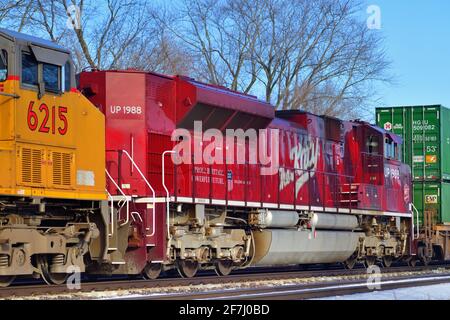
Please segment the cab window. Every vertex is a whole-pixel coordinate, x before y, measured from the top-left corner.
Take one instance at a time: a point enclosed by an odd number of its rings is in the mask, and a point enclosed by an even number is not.
[[[366,144],[367,149],[367,153],[374,155],[378,155],[379,153],[379,141],[378,136],[373,135],[369,135],[367,139]]]
[[[7,80],[8,72],[8,55],[6,50],[1,50],[0,53],[0,82],[3,82]]]
[[[24,84],[31,85],[38,85],[38,63],[36,60],[33,55],[24,52],[22,55],[22,81]]]
[[[71,90],[71,66],[70,62],[67,62],[64,67],[64,83],[65,91],[67,92]]]
[[[45,89],[46,91],[55,92],[59,92],[60,90],[60,67],[58,66],[44,63],[43,66],[43,80],[45,85]]]
[[[397,143],[394,142],[391,138],[387,137],[385,139],[385,149],[384,147],[385,153],[385,157],[389,159],[401,160],[401,152],[399,147]]]

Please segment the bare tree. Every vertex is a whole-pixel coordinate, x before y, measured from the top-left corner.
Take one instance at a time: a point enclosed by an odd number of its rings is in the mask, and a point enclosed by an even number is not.
[[[0,23],[7,25],[11,29],[16,29],[19,31],[23,28],[28,21],[32,10],[33,4],[33,0],[18,0],[14,1],[10,0],[4,0],[0,5]]]
[[[234,90],[240,90],[248,92],[256,81],[256,71],[249,73],[248,70],[257,65],[250,59],[255,43],[254,33],[259,25],[257,22],[260,11],[255,9],[254,5],[244,0],[226,1],[204,0],[185,0],[182,8],[177,8],[176,12],[170,20],[166,17],[158,19],[161,24],[177,37],[179,41],[191,49],[194,56],[198,57],[196,68],[197,74],[201,79],[214,84],[224,85]],[[243,14],[247,16],[247,20],[242,19]]]
[[[143,0],[106,0],[102,1],[84,0],[60,0],[66,14],[65,20],[69,19],[73,26],[73,32],[71,36],[75,35],[77,42],[76,52],[81,57],[80,66],[87,66],[94,68],[114,69],[123,64],[127,58],[126,53],[135,42],[140,38],[148,25],[148,19],[146,19],[147,3]],[[78,9],[79,17],[70,10],[70,5]]]
[[[377,33],[367,29],[365,22],[357,18],[357,12],[363,9],[360,0],[319,0],[315,1],[301,0],[184,0],[183,8],[176,7],[173,19],[160,19],[161,23],[184,44],[189,46],[199,59],[196,65],[196,76],[205,81],[229,87],[234,90],[256,93],[275,105],[279,109],[302,109],[330,115],[354,116],[361,110],[360,106],[374,96],[371,86],[377,81],[388,81],[386,74],[389,64],[382,49],[382,41]]]
[[[389,64],[382,49],[382,43],[380,37],[355,18],[356,12],[360,7],[353,1],[348,0],[339,2],[327,1],[322,1],[322,6],[316,7],[303,7],[303,1],[299,1],[304,9],[302,15],[312,17],[309,23],[301,27],[298,31],[293,33],[300,42],[296,44],[291,54],[287,56],[284,70],[277,91],[276,105],[283,109],[304,109],[329,115],[344,115],[355,116],[358,111],[365,111],[361,107],[374,93],[370,87],[377,81],[389,81],[390,79],[386,74]],[[295,43],[293,38],[290,43]]]
[[[363,105],[377,97],[373,89],[375,82],[391,80],[387,75],[389,64],[383,51],[383,42],[378,32],[368,29],[357,13],[363,11],[362,0],[185,0],[168,4],[152,4],[144,0],[4,0],[0,6],[0,24],[18,30],[46,37],[71,49],[78,71],[85,68],[116,69],[133,68],[164,73],[179,73],[191,75],[203,81],[258,95],[282,110],[301,109],[334,116],[353,117],[360,115],[364,110]]]

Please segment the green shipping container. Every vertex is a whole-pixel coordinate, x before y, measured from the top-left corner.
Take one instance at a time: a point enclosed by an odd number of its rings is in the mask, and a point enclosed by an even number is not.
[[[403,161],[411,166],[413,180],[413,202],[419,213],[421,225],[423,222],[423,212],[431,212],[437,224],[450,223],[450,110],[440,105],[432,106],[418,106],[383,108],[377,108],[376,113],[377,125],[402,137],[404,141],[402,153]]]
[[[414,181],[450,181],[450,110],[440,105],[432,106],[417,106],[405,107],[377,108],[376,113],[376,117],[377,125],[402,137],[404,141],[403,148],[403,161],[411,166]]]
[[[413,184],[413,202],[419,213],[419,217],[420,225],[423,225],[423,212],[430,212],[433,218],[433,223],[441,224],[450,223],[450,183],[415,182]]]

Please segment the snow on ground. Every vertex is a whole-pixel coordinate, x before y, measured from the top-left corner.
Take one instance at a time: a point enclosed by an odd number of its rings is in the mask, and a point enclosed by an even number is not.
[[[450,300],[450,284],[438,284],[440,285],[435,285],[419,287],[396,289],[392,290],[380,291],[376,291],[369,293],[354,294],[350,295],[332,297],[317,299],[318,300]]]
[[[374,274],[355,274],[357,275],[308,277],[304,278],[298,277],[288,279],[254,280],[246,280],[248,281],[214,284],[185,285],[166,287],[141,288],[98,291],[57,294],[36,295],[25,297],[11,297],[6,299],[12,299],[19,300],[26,299],[39,300],[72,299],[76,300],[83,299],[111,299],[124,298],[132,296],[146,298],[144,297],[167,295],[192,293],[209,292],[216,290],[230,290],[254,288],[275,288],[286,287],[294,285],[307,285],[323,283],[324,284],[328,283],[332,284],[343,281],[355,281],[367,279]],[[448,270],[444,268],[439,268],[431,271],[386,272],[381,277],[403,277],[436,274],[448,274]],[[450,298],[450,288],[449,290],[449,300]]]

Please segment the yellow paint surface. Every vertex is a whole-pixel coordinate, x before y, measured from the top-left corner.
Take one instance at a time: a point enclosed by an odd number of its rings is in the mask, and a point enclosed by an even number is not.
[[[90,200],[103,200],[108,198],[105,192],[105,140],[104,135],[105,127],[104,115],[79,92],[69,92],[59,95],[47,93],[40,100],[35,90],[22,88],[19,80],[7,80],[3,85],[5,93],[17,95],[21,98],[16,99],[0,95],[0,162],[2,166],[0,170],[0,195],[33,196]]]

